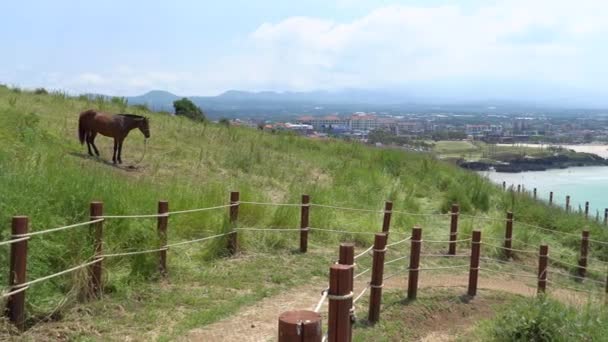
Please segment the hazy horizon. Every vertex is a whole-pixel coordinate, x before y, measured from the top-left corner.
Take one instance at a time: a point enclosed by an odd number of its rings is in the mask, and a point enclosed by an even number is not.
[[[385,1],[340,0],[297,3],[263,0],[254,3],[242,0],[207,3],[188,1],[169,3],[149,1],[88,3],[61,0],[56,2],[28,1],[6,4],[7,18],[0,23],[6,53],[0,54],[0,83],[32,88],[43,87],[77,93],[95,93],[126,96],[139,95],[151,90],[163,90],[186,96],[213,96],[228,90],[298,92],[323,90],[364,89],[404,94],[416,98],[434,98],[457,101],[493,100],[531,102],[569,106],[608,107],[608,69],[603,66],[608,50],[604,43],[608,25],[602,15],[608,8],[608,3],[586,0],[574,4],[562,0],[508,1],[425,1],[419,0]]]

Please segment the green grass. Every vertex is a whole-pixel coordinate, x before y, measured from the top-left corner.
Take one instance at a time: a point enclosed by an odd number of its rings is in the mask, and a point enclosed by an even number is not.
[[[541,297],[536,299],[520,299],[503,308],[494,319],[482,322],[478,327],[471,341],[601,341],[605,340],[608,333],[608,327],[606,323],[608,319],[608,312],[603,305],[591,304],[581,308],[575,308],[546,297]]]
[[[604,227],[585,221],[580,215],[567,215],[559,209],[551,209],[524,196],[510,196],[476,175],[440,161],[429,155],[409,153],[398,150],[371,148],[358,143],[339,141],[315,141],[288,134],[274,134],[251,129],[193,122],[184,118],[149,112],[140,107],[127,107],[122,101],[105,101],[15,90],[0,86],[0,240],[10,238],[10,218],[14,215],[29,215],[32,231],[88,220],[88,203],[93,200],[103,200],[106,214],[155,213],[158,200],[169,200],[171,210],[206,207],[226,203],[230,190],[239,190],[243,201],[299,202],[301,194],[310,194],[313,202],[352,207],[382,209],[384,200],[393,200],[395,210],[419,213],[444,213],[454,201],[459,202],[463,213],[503,219],[505,210],[515,210],[516,218],[567,232],[578,232],[581,226],[589,225],[594,239],[608,240]],[[170,274],[167,281],[158,279],[155,254],[104,260],[106,298],[102,301],[78,305],[76,298],[86,279],[83,271],[34,285],[27,292],[27,309],[32,323],[61,318],[61,324],[75,328],[67,332],[68,338],[93,339],[99,334],[138,336],[161,321],[171,320],[173,328],[158,338],[171,339],[194,327],[205,325],[234,313],[241,307],[298,284],[319,280],[324,284],[328,265],[339,241],[354,240],[359,248],[371,244],[371,236],[311,232],[311,256],[294,254],[298,237],[285,234],[245,232],[240,234],[242,256],[227,260],[224,239],[169,250]],[[89,158],[77,140],[76,130],[78,113],[88,108],[148,115],[151,121],[151,135],[143,162],[134,169],[116,168],[97,158]],[[28,279],[34,279],[84,262],[92,255],[92,237],[87,227],[32,238],[29,244]],[[156,220],[108,220],[104,224],[104,248],[107,253],[157,248]],[[169,242],[175,242],[214,234],[226,230],[227,209],[169,217]],[[365,231],[378,231],[382,223],[382,214],[341,211],[312,207],[310,226]],[[299,207],[258,207],[242,204],[238,221],[241,227],[299,227]],[[425,235],[445,236],[449,225],[448,217],[411,216],[394,214],[391,230],[408,233],[415,223],[425,228]],[[552,253],[568,255],[565,261],[574,262],[578,241],[570,237],[543,234],[516,228],[516,237],[529,243],[550,242]],[[473,228],[482,228],[485,236],[502,237],[503,223],[463,217],[460,225],[463,236],[469,236]],[[135,130],[125,141],[123,159],[128,166],[139,159],[144,151],[143,137]],[[98,137],[98,144],[104,160],[109,161],[112,144],[108,138]],[[592,255],[607,261],[606,250],[592,244]],[[1,246],[0,265],[8,265],[8,249]],[[236,295],[224,296],[216,290],[227,286],[235,291]],[[0,275],[0,284],[7,284],[6,269]],[[188,318],[182,317],[175,307],[185,308]],[[278,268],[286,262],[293,266],[287,271]],[[190,289],[207,288],[199,293]],[[45,329],[43,323],[33,329]]]

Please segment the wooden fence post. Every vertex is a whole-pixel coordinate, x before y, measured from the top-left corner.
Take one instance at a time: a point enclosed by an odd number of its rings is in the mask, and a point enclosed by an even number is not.
[[[570,197],[568,194],[566,197],[566,212],[569,212],[570,210]]]
[[[12,243],[10,249],[10,259],[9,288],[11,292],[16,291],[23,288],[22,284],[26,282],[27,263],[27,257],[28,239],[18,242]],[[7,314],[11,322],[21,331],[25,330],[25,289],[8,297],[7,303]],[[11,229],[12,235],[11,240],[17,239],[21,236],[28,233],[28,217],[24,216],[14,216],[12,219]]]
[[[586,219],[588,219],[589,211],[589,203],[587,200],[585,203],[585,209],[584,214]]]
[[[608,224],[608,208],[605,208],[604,215],[604,225]]]
[[[352,243],[340,243],[339,250],[339,257],[338,264],[353,266],[354,264],[354,244]]]
[[[157,230],[159,242],[159,248],[162,248],[167,245],[167,233],[168,219],[169,205],[168,201],[162,200],[158,202],[158,212],[159,216],[157,218]],[[167,275],[167,268],[166,264],[167,250],[165,249],[159,251],[159,272],[163,277]]]
[[[538,294],[545,293],[546,287],[547,277],[548,249],[548,245],[540,245],[539,252],[538,285],[537,290]]]
[[[385,204],[384,214],[383,221],[382,232],[383,232],[388,234],[390,227],[391,219],[393,204],[391,201],[386,201]]]
[[[307,253],[308,241],[309,223],[310,201],[310,195],[302,195],[301,200],[301,209],[300,232],[300,253]]]
[[[519,183],[517,186],[517,193],[520,193],[521,191],[521,186]]]
[[[533,191],[533,199],[536,200],[537,198],[537,188],[534,188]]]
[[[513,223],[513,215],[512,211],[508,211],[507,213],[505,234],[504,247],[505,258],[508,259],[512,258],[512,245]]]
[[[328,342],[341,342],[345,341],[350,342],[352,325],[351,316],[351,311],[353,299],[351,290],[353,281],[353,267],[349,265],[334,264],[330,266],[330,276],[328,297],[329,301],[328,316]]]
[[[101,297],[103,289],[102,282],[102,262],[101,260],[91,265],[90,296],[96,298]],[[103,253],[103,220],[92,225],[94,229],[94,257],[99,258]],[[94,201],[90,203],[90,219],[95,220],[103,217],[103,202]]]
[[[230,227],[232,231],[228,238],[228,251],[230,255],[235,255],[238,251],[238,235],[235,229],[237,224],[239,208],[240,193],[236,191],[232,191],[230,194],[230,208],[229,212],[230,214],[229,219],[230,223]]]
[[[412,231],[411,243],[410,256],[410,261],[408,283],[408,299],[412,300],[416,299],[417,293],[418,282],[419,268],[421,245],[422,232],[421,227],[415,226]]]
[[[506,183],[504,180],[502,183],[502,187],[503,191],[506,191]]]
[[[339,250],[339,257],[338,264],[347,265],[351,267],[354,276],[354,243],[341,243]],[[349,291],[353,292],[354,286],[354,277]],[[349,339],[352,339],[352,336],[349,336]],[[352,333],[352,330],[349,331]]]
[[[549,195],[549,205],[551,206],[553,203],[553,191],[551,191]]]
[[[369,306],[368,321],[373,324],[379,321],[382,296],[383,276],[385,255],[386,251],[387,235],[383,233],[377,233],[375,236],[373,251],[372,271],[370,285],[370,297]]]
[[[579,277],[583,278],[586,276],[587,260],[589,244],[589,230],[583,230],[582,232],[580,252],[580,257],[578,261],[578,263],[579,267],[577,268]]]
[[[481,230],[474,230],[472,235],[471,254],[469,274],[468,293],[467,291],[468,296],[473,297],[476,295],[478,281],[479,265],[480,256],[481,236]]]
[[[451,208],[451,218],[449,242],[449,246],[448,255],[456,255],[456,242],[458,235],[458,228],[459,208],[459,204],[453,204]]]
[[[321,342],[323,337],[322,332],[322,322],[321,315],[313,311],[300,310],[298,311],[289,311],[282,313],[279,317],[279,322],[278,327],[279,333],[278,342]]]

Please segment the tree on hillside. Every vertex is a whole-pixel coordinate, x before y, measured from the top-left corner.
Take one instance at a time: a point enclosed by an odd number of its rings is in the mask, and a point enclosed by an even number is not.
[[[186,98],[182,98],[181,100],[177,100],[173,102],[174,109],[176,115],[182,115],[191,119],[199,121],[205,121],[205,116],[202,110],[197,106],[190,100]]]

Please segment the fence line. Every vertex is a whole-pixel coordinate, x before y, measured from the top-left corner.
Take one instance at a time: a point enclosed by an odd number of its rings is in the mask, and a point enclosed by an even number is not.
[[[168,250],[168,248],[166,247],[160,247],[162,248],[154,249],[137,251],[127,252],[120,252],[108,254],[103,254],[98,257],[108,258],[122,256],[127,256],[145,254]]]
[[[354,258],[355,260],[365,255],[372,250],[374,246],[373,245],[371,246],[359,254],[354,256]]]
[[[95,264],[102,261],[104,257],[99,257],[92,261],[85,263],[79,265],[59,272],[46,276],[33,280],[20,284],[18,285],[21,286],[29,286],[46,280],[54,278],[58,276],[66,274],[85,267]]]
[[[538,252],[532,251],[509,248],[501,246],[494,245],[483,242],[481,242],[482,245],[486,245],[487,246],[504,250],[514,251],[518,252],[527,253],[531,254],[538,255]]]
[[[0,246],[3,245],[7,245],[23,241],[28,240],[31,238],[28,236],[24,236],[26,237],[23,237],[15,239],[7,240],[0,242]]]
[[[411,236],[410,236],[396,242],[391,243],[386,245],[386,248],[388,248],[402,243],[410,240],[411,238]]]
[[[384,213],[383,233],[388,234],[391,213],[414,216],[452,217],[452,224],[456,223],[457,229],[458,217],[497,221],[506,221],[489,217],[460,214],[457,209],[451,213],[444,214],[438,213],[414,213],[396,210],[392,210],[392,202],[386,202],[385,210],[376,210],[360,208],[352,208],[312,203],[308,201],[301,203],[282,203],[239,201],[238,192],[232,192],[231,197],[231,203],[217,206],[176,211],[168,211],[168,202],[163,201],[159,202],[159,213],[155,214],[129,215],[102,215],[102,202],[95,203],[100,210],[93,216],[93,202],[91,206],[91,220],[84,222],[33,232],[19,231],[23,234],[13,234],[11,240],[1,241],[0,246],[23,242],[20,248],[27,248],[26,240],[33,236],[50,233],[83,226],[94,225],[96,236],[96,244],[95,259],[59,272],[26,282],[21,280],[13,285],[13,290],[1,294],[2,298],[13,296],[27,290],[29,286],[47,280],[93,265],[101,270],[101,263],[105,258],[152,253],[158,253],[162,260],[166,255],[166,251],[170,248],[227,236],[231,236],[233,253],[238,250],[237,239],[237,231],[246,231],[300,232],[302,234],[310,230],[322,231],[334,233],[376,235],[378,232],[362,231],[356,231],[308,227],[308,223],[298,228],[274,228],[236,227],[239,205],[260,205],[294,207],[299,207],[307,210],[311,207],[317,207],[333,209],[373,213]],[[122,252],[103,254],[102,249],[103,244],[101,232],[105,219],[131,219],[134,218],[158,218],[159,239],[164,233],[164,242],[161,237],[161,247],[147,250]],[[166,237],[167,220],[171,215],[191,213],[218,209],[230,208],[230,217],[231,229],[227,232],[195,239],[167,244]],[[467,254],[454,254],[455,250],[446,255],[440,254],[420,254],[421,242],[450,244],[450,248],[457,243],[473,241],[471,238],[457,240],[458,230],[450,230],[450,238],[455,240],[423,240],[420,236],[415,239],[410,236],[390,244],[385,244],[384,252],[388,248],[408,241],[412,242],[411,254],[384,262],[383,256],[380,265],[386,265],[410,258],[410,267],[403,270],[410,272],[410,278],[414,272],[417,277],[417,271],[427,271],[469,268],[471,272],[480,270],[518,277],[536,278],[540,281],[554,283],[546,279],[547,267],[537,276],[513,273],[473,266],[473,261],[469,264],[442,266],[419,267],[419,256],[426,256],[467,257],[496,262],[509,263],[496,259],[479,257],[478,248],[476,256]],[[319,311],[325,300],[329,299],[335,301],[348,300],[357,301],[373,286],[369,283],[353,300],[352,291],[346,295],[329,295],[329,289],[323,291],[319,302],[315,308],[315,312]],[[481,242],[478,236],[473,242],[473,249],[481,244],[491,247],[505,250],[540,255],[536,252],[510,248]],[[518,224],[554,233],[580,237],[576,234],[558,231],[517,221]],[[587,270],[593,270],[585,266],[570,264],[557,259],[549,258],[544,253],[539,256],[558,263]],[[583,280],[585,276],[577,276],[556,271],[551,272],[557,275]],[[351,274],[352,280],[360,277],[372,270],[374,275],[374,269],[370,267],[355,275]],[[374,249],[373,245],[361,252],[354,259],[364,256]],[[587,278],[591,282],[605,286],[606,282]],[[402,272],[385,277],[379,272],[379,279],[387,279],[402,273]],[[606,241],[587,239],[591,242],[608,245]],[[528,246],[532,245],[509,237],[508,241],[513,240]],[[406,232],[400,232],[394,231],[393,234],[409,234]],[[491,240],[501,241],[502,239],[487,237]],[[411,262],[415,254],[417,262]],[[417,243],[417,251],[412,250]],[[608,264],[608,262],[596,259],[598,261]],[[165,205],[161,211],[161,202]],[[415,228],[421,233],[421,228]],[[519,266],[533,268],[526,265]]]
[[[264,202],[245,201],[241,201],[238,203],[243,204],[257,205],[276,206],[282,206],[299,207],[304,206],[300,203],[284,203]]]
[[[99,218],[91,221],[88,221],[74,224],[55,228],[38,231],[35,231],[24,234],[22,234],[12,235],[15,237],[28,237],[50,233],[77,227],[90,225],[99,222],[103,221],[103,218]]]
[[[351,211],[367,212],[374,213],[384,213],[384,210],[378,210],[359,208],[354,208],[337,206],[327,205],[323,204],[311,203],[310,204],[311,207],[317,207],[333,209]]]

